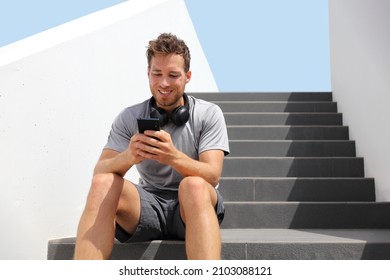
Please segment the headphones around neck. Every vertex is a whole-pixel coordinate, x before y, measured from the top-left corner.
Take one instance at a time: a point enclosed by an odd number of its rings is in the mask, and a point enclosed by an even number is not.
[[[189,119],[190,114],[188,97],[184,92],[183,96],[185,104],[176,108],[170,113],[166,112],[164,109],[156,107],[156,100],[152,96],[149,103],[150,111],[150,117],[159,119],[160,125],[160,126],[164,126],[166,124],[170,121],[176,125],[177,126],[181,126],[185,124]]]

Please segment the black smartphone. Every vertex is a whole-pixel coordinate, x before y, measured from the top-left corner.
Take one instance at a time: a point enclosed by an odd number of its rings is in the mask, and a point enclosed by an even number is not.
[[[160,129],[160,123],[158,118],[139,118],[138,120],[137,118],[139,134],[140,133],[144,133],[145,130],[152,130],[159,131]]]

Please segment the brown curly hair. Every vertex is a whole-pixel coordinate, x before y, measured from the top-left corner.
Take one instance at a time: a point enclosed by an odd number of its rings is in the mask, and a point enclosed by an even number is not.
[[[149,41],[149,45],[146,52],[148,64],[149,69],[151,64],[151,59],[157,54],[166,54],[164,55],[173,54],[177,54],[182,56],[184,60],[184,68],[185,72],[188,72],[190,68],[190,53],[189,49],[184,41],[180,39],[176,36],[170,33],[161,33],[157,39]]]

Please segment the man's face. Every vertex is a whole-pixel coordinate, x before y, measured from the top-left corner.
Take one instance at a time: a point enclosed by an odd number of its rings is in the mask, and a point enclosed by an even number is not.
[[[150,68],[148,68],[148,73],[149,83],[152,94],[156,101],[157,106],[167,111],[170,111],[181,105],[184,105],[184,101],[182,98],[186,84],[190,81],[191,75],[191,71],[185,72],[184,69],[184,58],[180,55],[174,54],[164,55],[158,54],[151,59]]]

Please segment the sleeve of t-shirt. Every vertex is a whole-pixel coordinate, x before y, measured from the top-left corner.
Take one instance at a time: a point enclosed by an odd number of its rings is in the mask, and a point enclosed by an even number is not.
[[[209,150],[223,150],[226,156],[230,152],[229,147],[228,137],[226,125],[223,113],[219,106],[213,104],[204,114],[205,117],[203,123],[203,127],[199,142],[199,153]]]
[[[131,138],[137,131],[136,117],[127,109],[124,109],[115,119],[112,125],[107,141],[106,145],[103,147],[106,149],[110,149],[114,150],[118,152],[122,152],[127,149]]]

